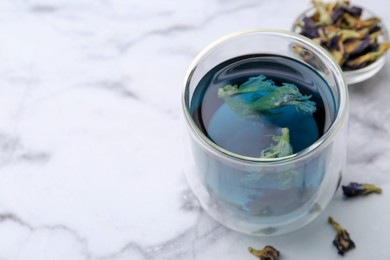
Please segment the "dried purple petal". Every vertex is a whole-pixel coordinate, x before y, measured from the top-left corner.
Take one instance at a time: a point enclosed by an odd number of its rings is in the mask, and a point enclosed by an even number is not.
[[[329,50],[333,50],[340,51],[340,44],[339,46],[340,36],[338,35],[336,35],[330,39],[326,44],[326,46]]]
[[[381,27],[377,25],[374,25],[374,26],[370,28],[368,34],[370,34],[374,33],[378,31],[381,31]]]
[[[346,63],[347,66],[353,68],[362,68],[366,66],[377,59],[382,56],[382,53],[378,51],[376,52],[370,52],[358,57],[358,58],[351,60],[350,60],[347,62]]]
[[[314,28],[305,28],[301,33],[302,35],[311,39],[320,37],[318,30],[318,28],[316,27]]]
[[[349,197],[353,197],[361,195],[364,193],[364,189],[362,184],[356,183],[351,183],[347,186],[342,186],[343,192],[345,196]]]
[[[359,7],[355,6],[353,6],[345,8],[345,11],[353,16],[358,17],[360,17],[362,14],[363,9]]]
[[[251,247],[248,248],[248,251],[252,254],[258,257],[259,257],[260,260],[278,260],[276,259],[280,256],[280,252],[273,247],[268,245],[263,248],[263,250],[256,250]]]
[[[382,189],[372,184],[363,184],[352,182],[346,186],[342,186],[343,192],[345,196],[350,197],[354,197],[363,195],[367,195],[373,193],[381,193],[382,191]]]
[[[316,25],[313,19],[311,18],[313,17],[304,17],[303,19],[303,23],[308,26],[312,27]]]
[[[332,22],[330,23],[334,24],[337,21],[344,15],[345,9],[344,7],[338,7],[334,9],[332,15],[331,20]]]
[[[315,24],[315,23],[312,18],[306,17],[303,20],[303,28],[301,34],[309,38],[316,38],[320,36],[318,31],[320,28],[320,26]]]
[[[370,39],[371,37],[371,42],[372,44],[377,42],[377,38],[384,33],[382,32],[384,31],[376,31],[376,32],[369,34]]]
[[[367,37],[361,40],[356,39],[345,43],[345,51],[348,55],[352,55],[357,53],[361,53],[371,45],[371,41],[370,37]]]
[[[343,255],[348,251],[354,248],[355,248],[355,244],[350,237],[349,233],[338,223],[331,217],[328,217],[328,222],[336,229],[337,233],[336,237],[333,241],[334,246],[338,249],[338,254]]]
[[[374,52],[379,51],[380,45],[377,43],[373,43],[375,44],[371,44],[367,49],[367,52]]]

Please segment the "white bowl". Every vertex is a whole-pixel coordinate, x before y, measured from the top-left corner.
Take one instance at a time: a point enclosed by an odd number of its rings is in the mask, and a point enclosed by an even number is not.
[[[372,77],[381,70],[385,63],[386,62],[385,55],[382,55],[379,59],[360,69],[353,70],[347,71],[343,71],[344,77],[348,85],[362,82]],[[315,10],[314,6],[306,10],[301,14],[297,17],[291,30],[294,32],[299,33],[301,32],[301,27],[297,26],[297,22],[301,22],[305,17],[314,15]],[[383,31],[383,35],[378,38],[379,43],[389,40],[389,35],[385,24],[380,23],[381,30]],[[360,7],[363,8],[362,18],[365,19],[372,17],[379,17],[369,10],[366,9],[366,8]]]

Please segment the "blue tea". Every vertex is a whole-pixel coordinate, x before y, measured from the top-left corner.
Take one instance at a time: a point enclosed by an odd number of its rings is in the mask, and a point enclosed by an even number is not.
[[[273,144],[272,136],[281,135],[283,127],[289,129],[290,141],[294,154],[308,147],[320,138],[323,133],[330,125],[333,119],[330,110],[334,111],[335,107],[332,94],[325,80],[316,72],[306,65],[295,60],[280,56],[270,56],[243,56],[225,62],[212,69],[202,78],[194,92],[191,102],[190,111],[197,125],[207,137],[219,146],[231,152],[241,155],[260,158],[261,151]],[[240,89],[242,85],[250,79],[260,78],[266,81],[272,81],[274,86],[282,86],[287,83],[295,85],[301,94],[310,98],[311,102],[315,104],[315,113],[309,113],[300,110],[292,105],[288,105],[256,114],[244,116],[233,109],[231,105],[218,95],[218,91],[228,85],[236,85]],[[266,95],[266,91],[253,91],[239,95],[241,99],[249,102],[257,96]]]
[[[228,60],[214,67],[200,80],[191,98],[190,111],[195,123],[205,136],[222,149],[247,158],[272,158],[295,154],[309,147],[320,138],[333,123],[336,107],[333,95],[325,80],[312,68],[294,59],[275,55],[247,55]],[[288,220],[293,216],[308,214],[317,208],[312,202],[329,166],[329,153],[325,150],[307,163],[299,163],[287,166],[273,167],[236,168],[195,146],[192,147],[199,173],[198,177],[213,201],[208,202],[228,214],[241,215],[247,222],[264,224],[264,217],[276,217]],[[286,134],[288,138],[287,154],[282,152],[277,156],[273,152],[282,142]],[[288,93],[283,96],[276,95],[285,89]],[[269,225],[272,227],[272,218]]]

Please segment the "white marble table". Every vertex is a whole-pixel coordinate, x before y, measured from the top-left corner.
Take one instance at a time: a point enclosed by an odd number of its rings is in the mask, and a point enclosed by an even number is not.
[[[346,202],[339,191],[328,208],[318,219],[299,231],[283,236],[268,238],[259,238],[243,235],[224,228],[202,211],[187,184],[184,176],[180,146],[180,94],[185,71],[197,53],[216,38],[239,30],[266,27],[289,29],[294,17],[309,4],[306,0],[180,1],[176,0],[158,1],[33,0],[27,1],[1,0],[0,8],[0,260],[86,260],[191,259],[256,259],[246,251],[248,246],[260,248],[270,243],[281,251],[284,259],[340,259],[331,243],[335,233],[325,221],[330,214],[346,226],[358,247],[346,255],[344,259],[389,259],[390,217],[390,65],[386,66],[375,78],[350,88],[351,110],[348,171],[342,183],[353,181],[376,183],[384,188],[384,193]],[[390,10],[383,0],[356,0],[355,3],[371,7],[390,26]]]

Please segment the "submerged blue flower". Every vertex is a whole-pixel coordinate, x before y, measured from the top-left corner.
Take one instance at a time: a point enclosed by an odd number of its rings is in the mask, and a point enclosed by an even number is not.
[[[293,149],[290,143],[289,130],[288,128],[283,128],[282,131],[282,136],[274,136],[272,137],[273,141],[277,142],[277,144],[276,145],[272,145],[269,147],[261,151],[261,158],[279,158],[287,156],[293,154]]]
[[[309,100],[311,96],[302,95],[297,87],[293,84],[285,83],[281,86],[276,86],[274,82],[262,75],[256,77],[252,77],[246,82],[239,86],[235,85],[228,85],[218,90],[218,96],[226,101],[232,110],[243,116],[254,115],[260,115],[263,113],[267,113],[271,110],[280,108],[286,106],[294,106],[298,110],[310,114],[314,113],[316,110],[316,106],[315,102]],[[256,94],[258,95],[253,95],[254,99],[249,100],[241,97],[245,97],[249,93]]]

